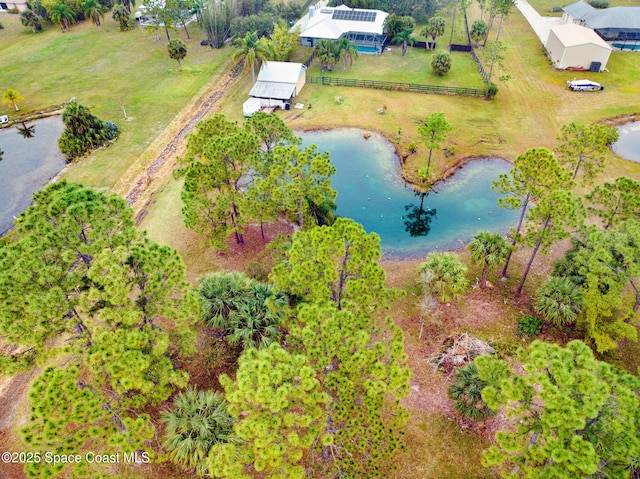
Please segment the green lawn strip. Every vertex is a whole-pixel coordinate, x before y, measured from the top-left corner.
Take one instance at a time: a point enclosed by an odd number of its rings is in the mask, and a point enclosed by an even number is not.
[[[10,16],[8,41],[2,49],[3,67],[0,71],[0,89],[11,87],[17,89],[25,98],[22,110],[26,112],[53,105],[59,105],[73,97],[90,108],[100,119],[113,121],[121,128],[121,135],[114,144],[79,161],[66,174],[68,179],[99,187],[112,186],[129,166],[176,115],[201,89],[232,53],[230,49],[214,50],[200,46],[198,40],[202,35],[196,25],[190,25],[191,41],[187,43],[188,52],[181,71],[177,67],[177,63],[169,58],[166,49],[166,41],[162,35],[156,43],[153,33],[136,27],[131,32],[118,32],[114,22],[107,16],[101,31],[88,22],[73,26],[66,34],[55,28],[47,28],[43,33],[33,34],[27,29],[13,24],[17,16]],[[182,30],[171,35],[186,40]],[[124,119],[123,104],[129,119]],[[11,113],[6,108],[0,112]]]
[[[575,1],[567,0],[529,0],[529,3],[543,16],[562,16],[562,11],[554,13],[550,12],[554,8],[561,8],[575,3]],[[638,6],[637,0],[608,0],[610,7],[621,6]]]
[[[441,76],[434,73],[431,64],[432,58],[437,52],[446,50],[439,49],[432,51],[421,48],[408,48],[404,57],[399,46],[391,46],[389,51],[385,51],[381,56],[361,54],[345,71],[342,61],[333,67],[333,71],[322,71],[322,66],[319,61],[315,60],[309,69],[306,75],[315,77],[344,78],[366,80],[379,80],[406,83],[484,89],[484,84],[476,64],[469,53],[461,52],[452,52],[452,67],[449,73]]]

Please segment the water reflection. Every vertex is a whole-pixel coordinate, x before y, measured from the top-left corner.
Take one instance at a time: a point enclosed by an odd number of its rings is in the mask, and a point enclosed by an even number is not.
[[[26,121],[22,121],[21,124],[23,126],[16,125],[17,133],[26,139],[35,137],[35,125],[26,125]]]
[[[625,159],[637,162],[640,162],[640,122],[631,122],[619,126],[618,130],[620,134],[618,141],[612,145],[612,150],[621,157]]]
[[[411,237],[426,236],[429,234],[431,227],[431,221],[436,215],[437,210],[424,206],[424,200],[429,194],[429,192],[424,192],[416,191],[415,195],[420,197],[420,205],[415,205],[412,203],[405,205],[405,211],[409,211],[404,217],[405,230],[409,233]]]

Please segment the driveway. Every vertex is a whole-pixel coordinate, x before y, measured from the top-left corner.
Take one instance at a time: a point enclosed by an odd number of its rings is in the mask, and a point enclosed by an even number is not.
[[[543,17],[537,13],[537,11],[525,0],[517,0],[515,5],[523,15],[531,26],[543,45],[545,45],[551,28],[555,26],[563,24],[561,17]]]

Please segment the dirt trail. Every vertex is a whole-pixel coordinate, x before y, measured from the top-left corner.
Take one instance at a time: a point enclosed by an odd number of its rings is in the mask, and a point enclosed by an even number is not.
[[[192,131],[197,123],[210,113],[217,111],[217,104],[237,76],[236,70],[230,70],[211,84],[199,98],[185,108],[140,158],[127,171],[113,188],[115,192],[126,198],[128,204],[134,211],[136,221],[138,225],[146,214],[149,205],[157,187],[172,173],[178,156],[185,149],[184,140],[187,134]],[[148,165],[144,166],[149,151],[156,151],[162,149]],[[163,147],[166,135],[171,138]],[[172,132],[179,128],[177,134]],[[154,188],[151,183],[155,183]]]

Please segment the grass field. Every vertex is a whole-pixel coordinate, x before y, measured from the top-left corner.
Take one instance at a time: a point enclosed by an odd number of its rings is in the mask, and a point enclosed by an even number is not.
[[[187,43],[188,52],[180,72],[177,63],[168,57],[165,36],[159,35],[160,41],[155,41],[153,33],[137,27],[128,32],[118,32],[115,24],[108,14],[100,31],[89,22],[73,26],[68,32],[62,33],[59,28],[47,25],[44,32],[35,34],[21,25],[19,15],[2,15],[0,19],[5,27],[0,33],[0,54],[2,61],[0,72],[0,91],[10,87],[18,90],[25,99],[20,106],[23,114],[58,105],[74,97],[81,103],[91,108],[93,113],[102,119],[114,121],[121,128],[121,135],[116,143],[81,160],[67,174],[67,178],[97,187],[109,187],[114,185],[132,161],[136,159],[177,114],[206,84],[212,75],[221,69],[231,53],[229,49],[214,50],[198,45],[202,35],[194,25],[190,25],[192,40]],[[15,114],[3,104],[0,108],[0,114]],[[185,32],[181,30],[171,34],[186,41]],[[128,118],[124,118],[123,105]]]
[[[468,53],[452,52],[452,69],[446,74],[441,76],[434,73],[431,64],[433,56],[439,51],[447,51],[440,48],[432,51],[421,48],[408,48],[405,56],[402,55],[401,46],[392,46],[380,56],[362,54],[345,70],[342,62],[338,63],[331,72],[325,71],[321,73],[321,65],[317,60],[312,64],[307,73],[308,76],[319,76],[362,79],[424,84],[431,85],[484,89],[484,84],[477,65]]]
[[[558,16],[562,16],[562,12],[551,13],[551,10],[555,8],[568,6],[576,2],[575,1],[559,0],[530,0],[529,2],[541,15]],[[637,0],[609,0],[610,7],[621,6],[638,6]]]

